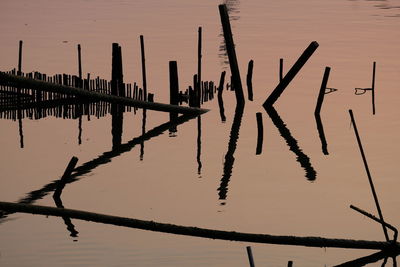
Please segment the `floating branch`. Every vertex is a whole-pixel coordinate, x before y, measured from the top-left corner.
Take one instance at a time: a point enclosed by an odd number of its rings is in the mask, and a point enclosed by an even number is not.
[[[353,114],[352,110],[349,110],[349,112],[356,137],[359,148],[363,161],[366,172],[373,196],[379,216],[380,220],[384,222],[383,214],[382,213],[377,195],[369,169],[368,165],[362,145]],[[389,239],[387,231],[385,224],[382,223],[382,227],[387,242]]]
[[[73,95],[87,98],[92,101],[100,100],[103,101],[141,108],[146,108],[152,110],[167,112],[175,112],[185,114],[203,114],[209,110],[204,109],[189,107],[171,105],[159,103],[142,101],[119,96],[105,94],[97,92],[85,90],[78,88],[57,84],[21,77],[0,72],[0,85],[10,86],[14,87],[35,89],[36,90]]]
[[[263,105],[265,109],[267,106],[272,106],[280,96],[285,89],[300,70],[312,55],[318,47],[320,45],[315,41],[314,41],[310,43],[310,44],[292,67],[287,73],[274,90],[264,103]]]
[[[71,218],[94,222],[126,227],[145,230],[175,234],[182,235],[224,240],[247,242],[261,243],[315,247],[330,247],[343,248],[362,249],[383,250],[400,251],[399,243],[394,244],[390,242],[343,239],[338,239],[315,237],[280,236],[265,234],[259,234],[245,233],[230,231],[215,230],[195,227],[177,225],[136,219],[102,214],[70,209],[66,209],[34,205],[21,204],[6,202],[0,202],[0,210],[8,212],[14,212],[36,214],[48,216],[67,216]]]

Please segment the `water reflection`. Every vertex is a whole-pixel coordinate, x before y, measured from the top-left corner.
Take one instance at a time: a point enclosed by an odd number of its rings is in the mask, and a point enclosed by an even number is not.
[[[197,154],[196,158],[197,160],[198,168],[197,172],[200,177],[202,168],[201,153],[201,116],[198,116],[197,123]]]
[[[396,259],[399,254],[399,253],[388,251],[380,251],[364,257],[363,257],[350,261],[337,265],[334,266],[337,267],[354,267],[365,266],[369,264],[375,263],[379,261],[383,260],[382,267],[386,265],[388,258],[391,257],[393,261],[393,266],[397,266],[397,261]]]
[[[89,161],[74,169],[70,179],[67,183],[75,182],[81,179],[85,175],[89,173],[94,169],[101,165],[107,164],[114,158],[119,156],[124,153],[131,151],[135,146],[140,144],[153,138],[163,134],[165,131],[169,130],[171,126],[173,126],[172,122],[169,121],[154,128],[148,131],[144,134],[114,148],[110,151],[105,152],[96,158]],[[56,190],[59,184],[59,180],[55,180],[48,184],[37,190],[32,191],[23,198],[18,201],[17,203],[32,204],[36,201],[41,199],[50,193]],[[197,117],[197,115],[181,115],[175,120],[174,124],[177,125],[182,124]],[[7,214],[2,214],[0,217],[0,223],[3,222]]]
[[[118,148],[121,144],[122,140],[123,122],[123,112],[124,106],[119,104],[112,103],[111,105],[112,125],[112,146],[113,150],[118,149]]]
[[[324,131],[323,124],[321,119],[320,114],[315,114],[315,118],[318,132],[322,147],[322,151],[324,155],[329,155],[327,147],[327,143]]]
[[[244,105],[237,104],[230,133],[230,137],[228,145],[228,150],[225,156],[225,159],[223,167],[223,173],[218,190],[219,200],[226,200],[228,189],[229,182],[232,175],[233,166],[235,161],[234,153],[235,153],[239,136],[239,133],[242,119],[244,110]],[[225,202],[221,202],[221,205],[225,205]]]
[[[299,146],[297,141],[291,134],[285,123],[284,123],[275,109],[271,106],[265,109],[277,129],[279,130],[280,134],[285,140],[291,151],[293,151],[297,157],[296,160],[300,163],[301,167],[305,170],[305,177],[310,181],[314,181],[316,178],[316,172],[312,166],[309,158],[306,154],[302,152],[302,150]]]

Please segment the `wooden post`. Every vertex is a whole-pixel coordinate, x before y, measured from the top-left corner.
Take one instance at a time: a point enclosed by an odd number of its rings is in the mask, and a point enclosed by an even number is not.
[[[253,60],[250,60],[248,64],[247,80],[248,96],[249,101],[253,101],[253,93],[252,84],[253,66]]]
[[[146,75],[145,58],[144,41],[143,35],[140,35],[141,53],[142,65],[142,69],[143,85],[143,89],[144,95],[143,97],[144,101],[147,101],[147,86]]]
[[[330,72],[330,67],[326,67],[324,73],[322,82],[319,93],[315,110],[314,114],[317,115],[319,115],[321,110],[322,104],[324,99],[325,91],[327,84]]]
[[[257,126],[258,132],[257,136],[257,140],[256,155],[258,155],[262,153],[263,137],[263,127],[262,114],[261,112],[257,112],[256,114]]]
[[[310,43],[310,44],[302,54],[296,62],[283,78],[282,80],[263,104],[264,108],[267,108],[268,106],[272,106],[280,96],[285,89],[300,70],[312,55],[318,47],[320,45],[315,41],[314,41]]]
[[[81,56],[81,46],[79,43],[77,47],[78,51],[78,74],[80,79],[82,79],[82,71]]]
[[[179,90],[178,77],[177,62],[175,61],[170,61],[169,63],[169,67],[170,87],[170,104],[173,105],[178,105],[179,101],[178,96],[179,98]]]
[[[119,64],[118,65],[119,51],[119,47],[118,43],[113,43],[112,46],[112,66],[111,85],[111,94],[117,96],[118,94],[118,86],[119,72],[118,68]]]
[[[349,112],[356,137],[359,148],[363,161],[364,165],[367,175],[370,186],[376,206],[379,215],[380,221],[384,222],[383,214],[382,213],[377,195],[375,189],[373,182],[372,177],[370,173],[367,161],[364,152],[361,142],[352,110],[349,110]],[[389,242],[389,238],[385,224],[382,224],[383,231],[387,242]]]
[[[293,266],[293,261],[288,261],[288,265],[286,266],[291,267]]]
[[[60,197],[62,190],[63,189],[70,178],[71,174],[75,167],[78,161],[78,158],[76,157],[72,157],[67,167],[64,172],[63,176],[62,176],[54,193],[53,197],[58,198]]]
[[[226,5],[222,4],[223,5],[219,5],[219,11],[222,25],[223,29],[225,42],[229,60],[231,73],[233,77],[233,84],[234,84],[237,103],[242,105],[245,103],[239,68],[236,55],[233,39],[230,22],[229,21],[229,17]]]
[[[372,83],[372,88],[371,86],[372,92],[372,101],[373,115],[375,115],[375,80],[376,66],[376,62],[373,62],[373,66]]]
[[[17,75],[20,76],[22,75],[22,50],[23,42],[21,39],[19,42],[19,51],[18,66],[18,70]]]
[[[202,27],[199,27],[198,30],[198,71],[197,75],[198,81],[198,86],[200,89],[201,91],[201,81],[202,83],[201,76],[201,70],[202,52]]]
[[[247,246],[246,248],[248,256],[250,267],[255,267],[254,261],[252,253],[251,246]]]
[[[281,82],[283,78],[283,58],[280,58],[279,71],[279,81]]]

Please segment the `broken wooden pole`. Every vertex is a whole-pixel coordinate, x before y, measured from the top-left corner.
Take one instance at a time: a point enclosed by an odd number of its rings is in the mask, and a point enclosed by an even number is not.
[[[375,115],[375,80],[376,66],[376,62],[373,62],[373,66],[372,83],[372,88],[371,86],[372,92],[372,103],[373,115]]]
[[[359,148],[362,158],[367,175],[370,186],[372,193],[380,219],[383,223],[385,221],[384,220],[380,205],[371,175],[369,169],[365,154],[363,149],[360,137],[357,128],[353,113],[353,112],[350,108],[349,112],[356,137]],[[382,224],[383,231],[387,242],[388,240],[389,242],[389,238],[385,224]]]
[[[175,234],[182,235],[214,239],[235,241],[287,245],[291,245],[313,247],[332,247],[341,248],[364,249],[400,251],[400,246],[399,242],[394,244],[390,242],[378,241],[357,240],[316,237],[281,236],[265,234],[258,234],[229,231],[216,230],[194,227],[169,224],[123,217],[108,215],[77,210],[25,204],[5,202],[0,202],[0,210],[7,212],[13,212],[36,214],[48,216],[56,216],[58,217],[67,216],[73,219],[77,219],[94,222],[145,230]]]
[[[18,64],[18,68],[17,75],[20,76],[22,75],[22,50],[23,42],[21,39],[19,42],[19,51]]]
[[[81,56],[81,46],[79,43],[77,47],[78,51],[78,71],[79,79],[82,79],[82,71]]]
[[[247,246],[246,248],[248,256],[250,267],[255,267],[254,261],[252,253],[251,246]]]
[[[250,60],[248,64],[248,70],[246,78],[247,85],[248,91],[248,97],[249,101],[253,101],[253,89],[252,84],[253,66],[253,60]]]
[[[257,140],[256,155],[258,155],[262,153],[263,139],[263,127],[262,114],[261,112],[257,112],[256,114],[257,126],[258,131],[257,132]]]
[[[221,4],[219,7],[219,11],[222,25],[223,29],[226,48],[229,60],[230,68],[233,80],[233,81],[237,103],[244,105],[244,101],[244,97],[239,68],[236,55],[234,41],[233,43],[233,38],[227,8],[225,4]]]
[[[145,58],[144,38],[143,36],[144,35],[140,35],[141,52],[142,70],[143,88],[143,96],[144,94],[143,100],[146,101],[147,101],[148,96],[147,95],[147,86],[146,75]]]
[[[61,193],[67,182],[68,184],[68,180],[70,179],[72,171],[73,171],[78,161],[78,158],[76,157],[72,157],[67,167],[64,172],[63,176],[61,178],[58,182],[56,190],[54,192],[53,197],[56,198],[60,198]]]
[[[319,115],[321,110],[322,104],[324,99],[325,91],[327,84],[330,72],[330,67],[326,67],[324,73],[322,82],[319,93],[315,110],[314,114],[317,115]]]
[[[98,92],[86,90],[78,88],[55,84],[23,77],[7,74],[3,72],[0,72],[0,85],[2,85],[20,88],[27,88],[41,91],[59,93],[77,96],[89,99],[92,101],[98,100],[112,103],[116,103],[139,108],[145,108],[152,110],[167,112],[175,112],[183,114],[203,114],[209,110],[190,107],[170,105],[161,103],[152,102],[152,103],[119,96],[105,94]]]
[[[263,105],[265,109],[266,108],[273,105],[280,96],[285,89],[293,79],[308,60],[312,55],[318,47],[320,45],[315,41],[314,41],[310,43],[310,44],[305,50],[295,63],[283,78],[274,90],[266,100]]]

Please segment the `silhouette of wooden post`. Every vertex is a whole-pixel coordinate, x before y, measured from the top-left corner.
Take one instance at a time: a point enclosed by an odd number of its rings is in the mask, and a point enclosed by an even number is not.
[[[202,50],[202,27],[199,27],[198,30],[198,71],[197,75],[198,83],[198,87],[201,93],[201,82],[202,84],[201,75],[201,68]]]
[[[253,60],[250,60],[248,64],[247,80],[246,78],[247,83],[248,93],[248,97],[249,101],[253,101],[253,91],[252,84],[253,66]]]
[[[252,253],[251,246],[247,246],[246,248],[248,256],[250,267],[255,267],[254,261]]]
[[[23,42],[21,39],[19,42],[19,50],[18,65],[18,70],[17,74],[18,76],[22,75],[22,50]]]
[[[113,43],[112,46],[112,65],[111,90],[111,94],[114,95],[118,95],[118,85],[120,76],[119,63],[119,47],[118,43]]]
[[[79,43],[77,47],[78,51],[78,74],[80,79],[82,79],[82,71],[81,56],[81,46]]]
[[[147,86],[146,75],[145,58],[144,41],[143,35],[140,35],[141,52],[142,68],[143,87],[143,96],[144,94],[143,100],[146,101],[147,101],[148,96],[147,95]]]
[[[59,181],[56,189],[53,196],[55,198],[60,198],[61,194],[62,191],[66,184],[70,178],[71,174],[75,167],[78,161],[78,158],[76,157],[72,157],[66,169],[65,170],[63,175]]]
[[[320,45],[315,41],[314,41],[310,43],[310,44],[302,54],[291,68],[283,78],[282,80],[263,104],[264,108],[268,108],[268,106],[272,106],[280,96],[285,89],[293,79],[308,60],[312,55],[318,47]]]
[[[288,261],[288,265],[286,266],[291,267],[293,266],[293,261]]]
[[[280,58],[279,71],[279,81],[281,82],[283,78],[283,58]]]
[[[173,105],[178,105],[179,101],[178,96],[179,98],[179,88],[178,79],[177,62],[175,61],[170,61],[169,63],[169,67],[170,87],[170,104]]]
[[[321,110],[322,104],[324,99],[325,91],[327,84],[330,72],[330,67],[326,67],[324,73],[322,82],[319,93],[315,110],[314,114],[317,115],[319,115]]]
[[[377,195],[369,169],[367,161],[364,152],[361,142],[352,110],[349,110],[349,112],[356,137],[359,148],[363,161],[366,172],[373,196],[379,216],[380,220],[384,222],[383,214],[382,213]],[[382,223],[382,226],[385,237],[387,242],[389,242],[389,238],[385,224]]]
[[[233,77],[233,82],[235,90],[236,99],[238,104],[244,104],[244,97],[239,68],[238,65],[235,49],[233,39],[229,17],[226,5],[222,4],[223,5],[219,5],[219,11],[222,25],[223,29],[225,42],[229,60],[231,73]]]
[[[261,112],[257,112],[256,114],[257,126],[258,132],[257,136],[257,140],[256,155],[258,155],[262,153],[263,137],[263,127],[262,114]]]
[[[373,66],[372,83],[372,88],[371,86],[372,94],[372,101],[373,115],[375,115],[375,80],[376,66],[376,62],[373,62]]]

